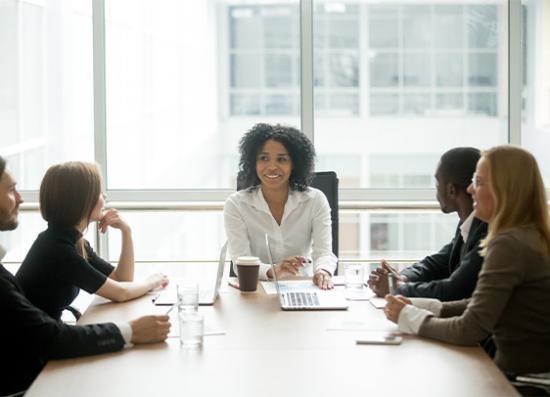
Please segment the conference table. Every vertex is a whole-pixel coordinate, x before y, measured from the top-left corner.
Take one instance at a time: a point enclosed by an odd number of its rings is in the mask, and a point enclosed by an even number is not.
[[[28,391],[27,396],[163,396],[170,395],[193,396],[398,396],[518,396],[515,390],[481,348],[455,346],[404,334],[402,345],[356,345],[356,338],[375,333],[397,331],[396,325],[386,320],[382,310],[376,308],[368,301],[351,301],[348,311],[281,311],[276,295],[268,295],[260,285],[255,293],[243,293],[229,286],[224,279],[218,300],[213,306],[200,306],[199,311],[204,315],[206,332],[213,331],[214,335],[205,336],[202,349],[181,348],[178,333],[177,309],[171,312],[172,331],[166,342],[147,345],[137,345],[119,352],[81,358],[50,361]],[[113,303],[96,298],[80,319],[79,324],[116,321],[129,321],[142,315],[165,313],[168,308],[154,305],[152,293],[126,303]],[[201,278],[201,285],[214,275],[216,267],[212,262],[192,265],[167,264],[159,270],[178,278]]]

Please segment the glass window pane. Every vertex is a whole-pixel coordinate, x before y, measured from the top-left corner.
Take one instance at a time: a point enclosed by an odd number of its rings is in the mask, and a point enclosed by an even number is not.
[[[467,7],[466,19],[467,18],[468,36],[469,48],[497,48],[499,41],[499,31],[497,10],[497,6],[493,5],[471,5]]]
[[[359,25],[357,57],[357,87],[343,87],[357,92],[348,92],[339,87],[333,87],[330,77],[345,73],[347,64],[331,63],[330,54],[340,52],[329,44],[348,39],[349,31],[343,32],[326,28],[342,18],[318,10],[327,3],[336,4],[336,1],[314,0],[314,31],[323,29],[323,46],[316,45],[314,49],[315,86],[315,140],[319,158],[336,158],[343,153],[360,158],[353,180],[362,188],[433,188],[434,163],[429,170],[421,168],[422,159],[437,159],[449,148],[457,146],[476,146],[482,148],[507,142],[508,113],[506,105],[508,93],[506,64],[508,36],[507,29],[507,0],[473,2],[469,0],[385,1],[359,1],[356,17]],[[391,161],[405,166],[410,172],[392,174],[372,168],[372,157],[399,152]],[[340,112],[337,101],[347,102],[348,115],[336,122],[335,118]],[[334,141],[334,130],[339,130],[338,142]],[[430,143],[431,153],[426,153],[426,142]],[[358,110],[354,104],[350,98],[357,98]],[[407,155],[415,155],[414,161],[409,160]],[[344,169],[342,164],[334,170]]]
[[[132,228],[132,235],[134,242],[135,256],[136,260],[143,261],[203,260],[218,260],[220,248],[225,241],[225,231],[223,225],[223,212],[183,211],[153,211],[149,212],[131,211],[121,211],[122,215]],[[121,237],[118,231],[109,229],[108,239],[109,247],[109,260],[117,261],[120,254],[121,244]],[[168,230],[171,232],[158,234],[158,230]],[[204,238],[206,232],[209,238]]]
[[[496,94],[490,93],[470,93],[468,96],[468,109],[471,113],[490,116],[495,116],[497,111]]]
[[[432,25],[431,6],[415,6],[405,6],[402,8],[403,20],[403,44],[405,48],[413,48],[417,49],[430,47],[432,44],[432,39],[434,35]]]
[[[294,98],[300,88],[299,49],[299,13],[298,0],[281,3],[275,0],[252,4],[248,1],[162,0],[119,0],[105,2],[106,22],[107,138],[108,189],[216,189],[233,187],[238,165],[234,160],[239,138],[257,122],[277,122],[300,126],[300,105]]]
[[[297,101],[295,97],[288,95],[270,95],[266,97],[266,105],[265,114],[270,115],[288,115],[297,113]]]
[[[409,114],[413,114],[418,115],[423,114],[427,114],[432,108],[430,95],[424,94],[405,94],[403,106],[404,106],[403,113],[408,115]]]
[[[398,85],[399,81],[398,62],[398,58],[397,54],[387,53],[377,53],[379,54],[374,54],[370,60],[370,83],[371,87],[394,87]]]
[[[392,18],[375,18],[373,15],[369,20],[369,43],[371,48],[394,48],[398,47],[399,39],[399,29],[398,20],[396,15]],[[373,6],[371,9],[371,16],[372,14],[372,10],[376,8]]]
[[[9,159],[11,169],[17,169],[18,186],[19,190],[38,190],[43,174],[50,165],[70,160],[92,160],[94,155],[93,120],[93,81],[91,1],[71,2],[46,2],[2,1],[0,6],[0,126],[1,154]]]
[[[474,53],[469,53],[469,64],[468,81],[470,86],[486,86],[495,87],[497,83],[498,72],[497,59],[496,54]]]
[[[446,87],[460,87],[464,85],[463,69],[464,71],[463,62],[463,57],[461,52],[441,52],[436,55],[436,82],[437,86]]]
[[[359,114],[359,103],[357,95],[351,94],[334,94],[329,96],[330,110],[331,115],[344,116],[353,116]]]
[[[355,18],[343,18],[341,19],[331,20],[328,26],[331,32],[337,32],[337,34],[330,34],[330,48],[341,48],[354,49],[358,47],[359,35],[359,31],[358,20]]]
[[[231,55],[231,87],[240,88],[250,88],[254,87],[256,88],[261,86],[261,78],[260,71],[257,66],[258,62],[258,58],[256,54],[243,53],[245,54],[237,54]]]
[[[234,115],[259,115],[261,112],[260,98],[259,95],[251,94],[232,94],[231,97],[231,113]]]
[[[406,53],[403,58],[403,82],[405,86],[410,86],[425,87],[431,85],[431,80],[433,75],[432,68],[431,58],[430,54],[420,53]]]
[[[447,110],[458,109],[463,109],[464,105],[463,104],[463,94],[438,94],[436,97],[436,105],[437,109],[443,109]]]
[[[289,54],[266,54],[266,87],[291,87],[293,84],[294,70],[293,59],[293,55]],[[234,70],[238,70],[244,73],[250,68],[240,69],[237,65]],[[252,85],[253,86],[259,85],[257,83]]]
[[[399,98],[397,95],[387,94],[370,94],[370,114],[374,116],[381,115],[388,115],[397,114],[399,110]]]
[[[524,49],[523,69],[524,73],[523,102],[524,106],[522,116],[522,144],[535,155],[544,178],[546,187],[550,188],[550,158],[549,154],[550,142],[550,75],[547,71],[550,67],[550,1],[523,1],[523,36],[522,40]]]
[[[435,46],[439,48],[448,49],[461,49],[463,45],[463,29],[464,25],[463,16],[463,6],[448,5],[434,6],[434,32]]]
[[[329,76],[330,86],[335,87],[358,87],[358,60],[356,55],[351,53],[337,53],[329,55],[329,62],[330,72]]]
[[[230,45],[232,49],[256,49],[260,48],[261,21],[258,17],[258,13],[256,7],[247,7],[236,6],[229,8],[230,38]],[[116,12],[114,9],[110,12]]]
[[[264,25],[265,47],[268,48],[290,48],[298,43],[297,31],[294,30],[295,26],[295,22],[293,19],[292,10],[286,7],[281,8],[277,7],[272,9],[266,8],[264,14]]]

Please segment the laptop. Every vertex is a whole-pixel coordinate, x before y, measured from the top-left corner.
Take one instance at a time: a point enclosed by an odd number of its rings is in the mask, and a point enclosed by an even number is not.
[[[281,309],[286,311],[291,310],[347,310],[349,306],[344,296],[337,291],[311,290],[302,290],[298,288],[287,291],[282,291],[275,271],[275,267],[270,247],[268,235],[266,233],[265,238],[265,242],[270,264],[272,269],[273,279],[277,292]]]
[[[199,305],[204,306],[209,306],[214,304],[219,294],[219,290],[222,281],[226,257],[227,247],[227,240],[222,247],[220,253],[215,283],[212,287],[203,288],[201,284],[199,287]],[[177,304],[177,293],[175,287],[171,289],[163,290],[154,301],[154,304],[160,306],[167,306]]]

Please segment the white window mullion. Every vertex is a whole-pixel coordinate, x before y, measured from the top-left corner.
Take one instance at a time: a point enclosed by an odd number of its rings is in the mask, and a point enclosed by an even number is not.
[[[522,59],[521,36],[522,7],[521,0],[508,0],[508,60],[509,80],[508,99],[509,143],[521,145],[521,115],[522,111],[521,107],[522,89]]]
[[[314,143],[314,106],[313,67],[313,0],[300,0],[300,54],[301,76],[301,91],[300,95],[301,99],[301,131]]]
[[[100,164],[103,179],[106,190],[108,186],[107,173],[106,115],[106,95],[105,32],[105,0],[93,0],[92,5],[93,35],[93,70],[94,92],[94,157],[96,162]],[[100,256],[108,259],[108,238],[107,234],[100,234],[98,229],[96,237],[97,249]]]

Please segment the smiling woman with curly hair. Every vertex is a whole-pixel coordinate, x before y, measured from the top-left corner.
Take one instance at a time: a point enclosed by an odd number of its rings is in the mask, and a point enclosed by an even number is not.
[[[311,141],[303,134],[295,128],[281,125],[257,124],[242,137],[239,147],[241,156],[239,162],[238,185],[239,191],[231,195],[225,203],[224,212],[225,227],[228,238],[231,257],[234,264],[239,256],[257,255],[262,261],[260,268],[260,278],[269,279],[273,277],[264,241],[264,234],[269,234],[275,264],[275,271],[278,277],[283,277],[304,274],[312,275],[304,265],[313,258],[313,282],[323,289],[332,288],[331,277],[336,267],[337,259],[331,250],[332,244],[330,207],[324,193],[309,186],[313,176],[315,151]]]

